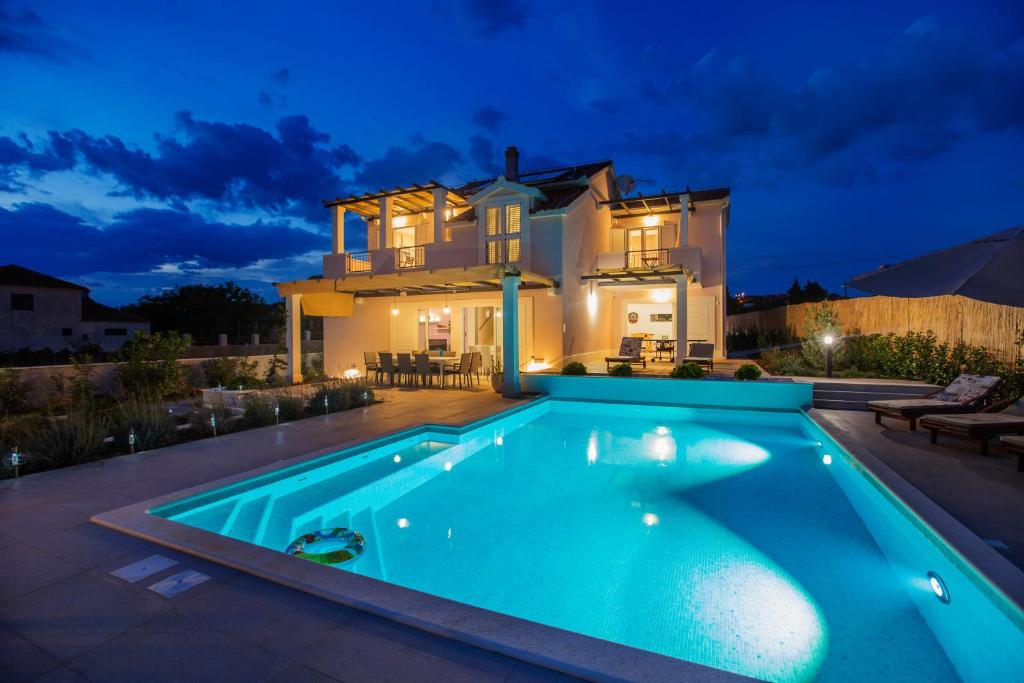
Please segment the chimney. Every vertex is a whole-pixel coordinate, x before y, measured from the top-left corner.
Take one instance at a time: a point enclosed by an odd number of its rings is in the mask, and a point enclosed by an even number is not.
[[[519,177],[519,150],[514,146],[508,146],[505,151],[505,178],[511,181],[518,181]]]

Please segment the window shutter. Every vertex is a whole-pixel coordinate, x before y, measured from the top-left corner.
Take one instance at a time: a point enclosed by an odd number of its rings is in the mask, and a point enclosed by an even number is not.
[[[491,236],[499,234],[500,228],[499,222],[500,220],[500,207],[490,207],[487,209],[486,230],[486,235]]]
[[[505,233],[519,233],[521,230],[521,205],[517,202],[506,204],[506,210]]]
[[[506,243],[507,254],[506,263],[516,263],[520,261],[520,239],[515,238],[513,239],[508,239]]]

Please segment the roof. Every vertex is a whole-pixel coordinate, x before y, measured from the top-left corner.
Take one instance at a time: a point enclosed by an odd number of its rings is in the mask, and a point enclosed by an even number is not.
[[[520,278],[520,289],[552,288],[557,286],[557,282],[546,276],[508,266],[494,264],[462,267],[450,267],[431,270],[422,270],[370,276],[359,275],[337,278],[314,277],[306,280],[274,283],[280,295],[318,293],[347,293],[362,297],[389,296],[447,293],[451,294],[477,291],[502,292],[504,274],[509,270],[517,272]]]
[[[0,266],[0,285],[76,290],[88,293],[88,288],[63,280],[14,264]]]
[[[109,322],[132,323],[149,323],[147,319],[124,311],[101,304],[93,300],[88,296],[83,296],[82,305],[82,322]]]

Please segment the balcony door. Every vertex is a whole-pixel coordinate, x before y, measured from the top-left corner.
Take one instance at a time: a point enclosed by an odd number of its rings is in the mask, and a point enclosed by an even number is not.
[[[660,228],[656,227],[641,227],[626,230],[626,236],[627,266],[631,268],[641,268],[653,265],[662,265],[659,255],[660,241]]]

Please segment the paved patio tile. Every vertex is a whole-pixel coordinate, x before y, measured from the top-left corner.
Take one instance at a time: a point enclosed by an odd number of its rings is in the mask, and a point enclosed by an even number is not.
[[[157,601],[148,599],[125,586],[87,574],[81,574],[5,604],[0,612],[0,622],[61,661],[67,661],[126,631],[142,624],[168,610]]]
[[[59,662],[36,646],[7,629],[0,628],[0,680],[9,681],[15,683],[34,680],[42,674],[58,666]]]
[[[0,533],[0,549],[21,542],[14,537],[7,534]]]
[[[45,586],[69,577],[81,571],[79,567],[42,551],[26,543],[20,543],[6,547],[3,551],[4,560],[0,564],[0,604],[19,598]],[[0,612],[1,617],[7,608],[2,608]]]
[[[28,541],[28,544],[46,553],[83,569],[90,569],[101,564],[135,553],[152,546],[148,542],[98,526],[88,521],[72,528]]]
[[[365,614],[353,611],[349,620],[333,632],[316,648],[306,653],[305,664],[321,672],[341,678],[348,683],[404,682],[417,680],[476,683],[504,682],[517,662],[508,658]]]
[[[270,679],[268,679],[270,683],[330,683],[333,681],[343,681],[343,679],[331,677],[301,665],[293,663],[281,672]]]
[[[79,673],[66,666],[62,666],[51,671],[36,679],[33,683],[90,683],[90,681]]]
[[[0,532],[13,537],[19,540],[26,541],[79,525],[88,521],[88,515],[57,505],[46,504],[17,509],[0,515]]]
[[[505,683],[570,683],[582,680],[578,678],[561,673],[528,664],[524,662],[518,662],[513,669]]]
[[[349,610],[336,604],[247,575],[242,575],[237,580],[222,583],[202,593],[183,595],[175,605],[176,609],[200,619],[215,628],[279,653],[293,655],[315,648],[333,632]]]
[[[192,617],[176,613],[162,615],[140,627],[112,639],[71,662],[71,666],[92,681],[136,683],[140,681],[214,681],[221,683],[236,681],[254,682],[267,680],[284,670],[290,662],[260,647],[237,640]]]

